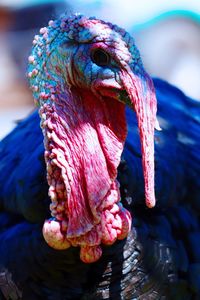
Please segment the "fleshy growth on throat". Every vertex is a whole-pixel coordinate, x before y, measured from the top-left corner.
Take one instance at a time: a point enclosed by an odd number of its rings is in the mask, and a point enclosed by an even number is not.
[[[42,126],[45,139],[45,158],[47,166],[49,193],[52,202],[50,206],[52,216],[54,219],[46,221],[43,228],[44,237],[49,245],[57,249],[65,249],[71,246],[81,246],[80,256],[83,261],[88,262],[96,261],[101,255],[101,243],[108,245],[112,244],[118,239],[123,239],[128,234],[131,224],[131,218],[129,212],[123,208],[120,202],[120,196],[118,182],[116,181],[117,171],[126,136],[126,128],[124,110],[124,105],[119,103],[116,108],[111,110],[114,115],[118,114],[118,124],[112,118],[112,114],[109,113],[113,103],[106,104],[93,96],[92,93],[79,91],[79,96],[74,94],[69,95],[64,99],[56,100],[53,105],[45,104],[40,108],[40,114],[42,117]]]

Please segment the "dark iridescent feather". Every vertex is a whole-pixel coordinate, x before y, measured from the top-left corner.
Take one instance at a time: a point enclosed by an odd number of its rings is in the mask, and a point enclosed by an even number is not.
[[[38,114],[35,112],[17,126],[0,144],[0,242],[0,275],[6,272],[11,275],[10,294],[10,299],[36,300],[45,299],[53,300],[78,299],[196,299],[200,296],[200,255],[199,250],[200,242],[199,203],[200,177],[198,176],[200,167],[200,122],[199,117],[200,103],[188,98],[179,90],[163,81],[155,79],[154,83],[156,88],[158,100],[158,115],[162,131],[156,132],[155,143],[157,207],[150,210],[144,207],[144,194],[140,147],[136,121],[133,111],[127,110],[127,118],[129,131],[118,176],[121,184],[121,193],[124,204],[133,214],[133,229],[127,240],[118,242],[110,247],[104,247],[103,257],[96,263],[89,265],[82,263],[79,258],[78,249],[74,248],[63,251],[55,251],[47,245],[42,236],[42,224],[45,218],[49,217],[49,204],[45,165],[43,157],[43,139],[40,127]],[[14,285],[19,290],[18,294],[13,291]],[[1,294],[0,299],[8,299]]]

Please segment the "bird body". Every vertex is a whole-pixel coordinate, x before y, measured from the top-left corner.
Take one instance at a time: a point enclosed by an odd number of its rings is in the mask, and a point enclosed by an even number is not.
[[[199,134],[199,103],[186,97],[182,92],[163,81],[155,79],[154,84],[158,101],[158,118],[162,131],[155,131],[155,191],[157,202],[155,208],[149,209],[144,206],[144,198],[149,207],[154,206],[154,161],[152,164],[154,128],[159,126],[156,120],[156,103],[152,81],[144,70],[137,51],[130,37],[126,32],[111,24],[90,18],[74,16],[70,19],[62,18],[56,22],[50,21],[48,28],[42,29],[39,36],[35,38],[33,52],[29,59],[30,66],[28,75],[35,100],[39,106],[40,118],[37,111],[19,123],[15,129],[0,142],[0,241],[0,288],[2,292],[0,299],[57,299],[192,299],[200,294],[200,257],[198,250],[200,232],[199,215]],[[131,107],[125,110],[125,102]],[[136,114],[130,109],[134,107]],[[98,32],[103,28],[103,33]]]

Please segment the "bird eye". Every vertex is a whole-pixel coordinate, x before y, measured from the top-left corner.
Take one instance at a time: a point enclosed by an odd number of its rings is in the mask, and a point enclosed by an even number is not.
[[[94,49],[91,53],[91,59],[96,65],[101,66],[108,66],[110,63],[110,55],[108,53],[101,49]]]

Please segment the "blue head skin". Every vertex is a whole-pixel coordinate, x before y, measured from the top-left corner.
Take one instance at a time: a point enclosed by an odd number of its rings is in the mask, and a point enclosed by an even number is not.
[[[33,45],[34,45],[32,54],[29,58],[29,63],[28,76],[33,93],[36,100],[40,99],[40,94],[44,92],[43,98],[50,98],[53,92],[49,88],[56,87],[56,85],[63,85],[67,84],[89,89],[98,90],[100,85],[106,88],[124,90],[120,78],[120,71],[122,68],[134,71],[134,74],[140,74],[140,76],[145,76],[145,72],[143,68],[139,52],[135,45],[132,37],[124,30],[113,24],[91,18],[87,18],[81,15],[75,15],[68,18],[64,17],[56,21],[50,21],[49,26],[41,29],[39,35],[34,38]]]

